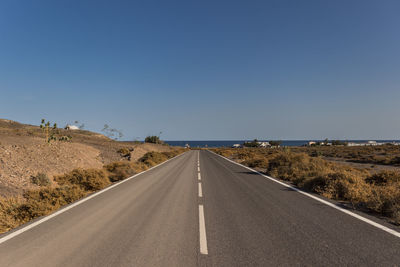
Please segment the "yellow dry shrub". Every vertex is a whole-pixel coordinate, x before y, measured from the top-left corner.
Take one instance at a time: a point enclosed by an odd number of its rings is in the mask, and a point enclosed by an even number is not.
[[[150,167],[154,166],[168,159],[168,158],[165,154],[158,152],[147,152],[143,157],[139,159],[139,162],[141,162],[145,164]]]
[[[96,191],[104,188],[111,183],[108,177],[106,172],[102,169],[75,169],[68,173],[63,175],[55,176],[54,179],[59,185],[77,185],[81,187],[87,191]]]

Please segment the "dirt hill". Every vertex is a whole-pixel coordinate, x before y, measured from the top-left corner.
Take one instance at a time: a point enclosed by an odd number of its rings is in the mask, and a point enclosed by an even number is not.
[[[62,174],[78,167],[85,168],[100,168],[105,164],[117,161],[130,159],[135,160],[139,158],[149,151],[168,151],[172,148],[163,145],[149,144],[140,144],[132,142],[117,142],[97,133],[81,130],[71,130],[57,129],[58,136],[71,136],[71,141],[54,141],[49,144],[46,142],[45,135],[39,127],[20,123],[8,120],[0,119],[0,196],[20,195],[24,189],[30,188],[35,186],[31,183],[31,177],[40,173],[46,173],[50,178],[54,175],[58,174]],[[121,148],[129,153],[121,153]]]

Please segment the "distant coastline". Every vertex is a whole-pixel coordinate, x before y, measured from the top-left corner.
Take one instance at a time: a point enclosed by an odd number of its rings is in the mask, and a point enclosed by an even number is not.
[[[164,142],[172,146],[184,146],[188,143],[190,147],[198,147],[202,148],[207,147],[230,147],[234,144],[242,144],[246,141],[253,141],[251,140],[205,140],[201,141],[166,141]],[[310,141],[324,141],[322,140],[282,140],[282,146],[301,146],[306,145]],[[376,141],[380,143],[385,143],[400,142],[400,140],[385,140],[372,139],[368,140],[341,140],[343,141],[357,143],[364,143],[371,140]],[[268,140],[258,140],[261,141],[270,141]]]

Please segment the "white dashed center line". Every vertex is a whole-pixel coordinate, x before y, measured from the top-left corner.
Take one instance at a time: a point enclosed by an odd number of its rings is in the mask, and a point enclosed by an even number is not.
[[[203,197],[202,190],[202,185],[199,181],[198,186],[198,193],[200,198]]]
[[[206,233],[205,223],[204,214],[204,210],[203,205],[199,205],[199,223],[200,245],[200,253],[206,255],[208,254],[207,242]]]

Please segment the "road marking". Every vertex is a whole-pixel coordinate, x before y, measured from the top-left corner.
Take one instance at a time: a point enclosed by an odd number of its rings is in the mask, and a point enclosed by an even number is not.
[[[198,171],[199,172],[200,172],[200,168],[199,165],[197,169]]]
[[[210,152],[223,158],[228,161],[247,169],[264,177],[270,180],[282,185],[295,191],[311,198],[324,204],[342,212],[347,214],[364,222],[382,230],[388,233],[400,238],[400,232],[398,232],[385,226],[364,217],[348,210],[340,207],[332,203],[315,196],[309,193],[305,192],[300,189],[282,182],[278,180],[275,178],[265,175],[249,167],[243,165],[216,153],[208,150]]]
[[[206,233],[205,223],[204,214],[204,210],[203,205],[199,205],[199,225],[200,243],[200,253],[206,255],[208,254],[207,242]]]
[[[200,181],[198,184],[198,191],[199,197],[203,197],[202,190],[202,185]]]
[[[198,178],[199,182],[201,179],[201,175],[202,174],[198,173]]]
[[[147,170],[127,178],[121,181],[99,191],[90,195],[59,210],[32,223],[20,229],[5,235],[4,237],[0,238],[0,244],[1,244],[39,225],[77,206],[103,193],[134,178],[162,165],[185,154],[186,152],[181,154],[150,168]]]

